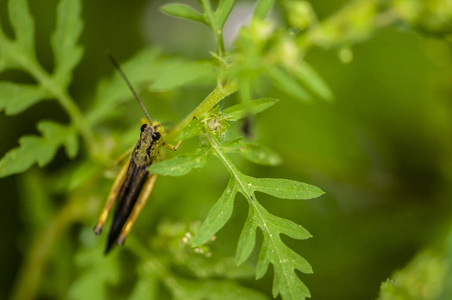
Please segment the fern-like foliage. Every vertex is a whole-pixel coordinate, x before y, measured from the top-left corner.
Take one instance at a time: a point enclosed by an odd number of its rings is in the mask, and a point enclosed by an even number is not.
[[[139,92],[145,88],[152,92],[170,91],[186,85],[216,84],[215,89],[193,112],[187,115],[166,138],[170,140],[187,139],[199,136],[202,142],[195,151],[151,166],[149,171],[161,175],[182,176],[197,168],[204,168],[212,155],[220,159],[232,177],[225,190],[200,227],[193,231],[197,234],[186,242],[180,253],[168,255],[150,251],[132,239],[127,242],[133,251],[142,261],[137,283],[131,294],[131,299],[158,298],[157,283],[162,283],[175,299],[267,299],[262,293],[242,286],[228,276],[227,271],[198,280],[173,274],[169,260],[186,259],[182,262],[198,279],[215,266],[231,269],[231,259],[226,258],[217,263],[206,257],[201,269],[195,262],[200,259],[194,249],[206,249],[205,245],[228,221],[233,211],[235,195],[243,194],[249,205],[248,216],[238,242],[235,261],[243,267],[254,249],[257,227],[261,230],[264,237],[256,269],[252,272],[247,271],[245,278],[253,274],[258,278],[264,276],[270,264],[274,267],[273,296],[281,295],[285,299],[303,299],[310,296],[309,290],[298,277],[295,270],[305,273],[312,273],[309,263],[285,244],[279,235],[283,234],[295,239],[310,238],[308,231],[293,222],[274,215],[266,210],[258,201],[257,192],[284,199],[312,199],[324,193],[312,185],[285,179],[256,178],[243,174],[229,158],[230,154],[238,153],[251,162],[274,167],[282,161],[279,155],[266,146],[238,137],[227,140],[225,136],[229,123],[251,117],[275,104],[278,100],[267,98],[253,99],[255,80],[265,78],[287,93],[302,101],[315,97],[331,99],[331,92],[325,83],[303,59],[290,34],[279,32],[271,24],[264,20],[275,1],[259,0],[250,25],[241,30],[235,44],[236,50],[228,52],[223,41],[223,27],[234,5],[235,0],[220,0],[216,6],[209,0],[200,0],[202,12],[181,4],[170,4],[161,8],[165,13],[207,25],[216,39],[217,49],[210,59],[196,61],[164,56],[157,50],[148,48],[141,50],[122,66]],[[111,166],[110,153],[102,148],[102,143],[108,144],[108,138],[95,131],[102,123],[119,117],[122,112],[117,108],[132,97],[118,73],[100,82],[91,105],[83,115],[67,91],[72,79],[72,72],[82,58],[83,52],[78,40],[83,29],[80,0],[60,0],[56,12],[56,27],[50,41],[55,60],[53,72],[49,73],[40,64],[36,56],[34,37],[34,23],[26,0],[9,0],[8,7],[14,38],[7,37],[0,28],[0,70],[17,69],[28,73],[36,80],[35,84],[21,84],[6,81],[0,82],[0,108],[8,115],[18,114],[40,102],[49,99],[56,101],[69,116],[69,124],[61,124],[51,121],[40,121],[37,126],[41,135],[20,137],[18,148],[10,150],[0,161],[0,177],[23,172],[35,164],[42,167],[51,162],[60,147],[64,147],[69,158],[77,156],[80,137],[89,155],[88,161],[65,173],[71,172],[65,192],[76,190],[99,172],[100,168],[95,162],[105,162]],[[103,260],[99,246],[81,247],[76,256],[75,265],[81,269],[67,292],[71,299],[105,299],[109,296],[106,286],[116,284],[121,276],[117,255]],[[49,228],[49,232],[59,232],[53,228],[74,221],[79,211],[73,207],[89,207],[88,198],[83,193],[70,202]],[[18,286],[29,286],[17,290],[17,299],[34,298],[38,281],[25,279]],[[237,90],[240,103],[221,112],[216,104]],[[185,238],[175,234],[170,240],[179,242]],[[95,244],[92,235],[84,244]],[[124,133],[120,139],[129,141]]]
[[[4,110],[7,115],[14,115],[22,112],[37,103],[49,98],[56,99],[72,118],[72,124],[65,125],[50,121],[43,121],[38,124],[38,129],[43,136],[24,136],[19,141],[20,147],[10,150],[0,161],[0,177],[23,172],[36,163],[41,167],[49,163],[55,155],[58,147],[65,146],[67,155],[71,158],[76,157],[78,150],[78,132],[87,132],[80,120],[79,111],[67,94],[67,88],[71,80],[73,70],[80,60],[83,52],[77,42],[83,27],[80,17],[81,1],[65,0],[60,1],[57,10],[56,29],[50,40],[55,57],[55,68],[52,74],[48,74],[41,66],[36,58],[34,36],[35,28],[33,18],[29,11],[27,0],[9,0],[8,7],[10,22],[14,31],[15,39],[8,38],[0,28],[0,72],[9,69],[17,69],[27,72],[36,79],[37,83],[33,85],[10,82],[6,81],[0,82],[0,110]]]
[[[304,299],[311,296],[309,291],[296,275],[295,269],[305,273],[312,273],[311,267],[307,261],[284,244],[280,237],[281,233],[295,239],[306,239],[311,237],[310,233],[301,226],[289,220],[278,217],[270,213],[259,203],[255,193],[259,192],[268,194],[277,198],[302,200],[316,198],[324,193],[318,188],[311,185],[286,179],[256,178],[242,174],[228,156],[227,152],[234,152],[237,148],[229,146],[239,143],[247,145],[240,140],[220,142],[228,125],[225,120],[238,120],[250,114],[259,112],[269,107],[276,102],[272,99],[260,99],[244,104],[236,105],[220,113],[217,109],[205,116],[194,119],[181,136],[187,138],[191,137],[197,132],[205,142],[194,152],[155,164],[150,167],[149,171],[157,174],[177,176],[183,175],[195,168],[201,168],[205,166],[210,155],[214,155],[220,159],[230,173],[231,178],[223,194],[211,210],[192,241],[192,246],[197,247],[207,242],[225,225],[232,215],[235,196],[240,193],[245,197],[249,206],[248,216],[239,239],[236,254],[237,263],[240,264],[246,261],[255,247],[256,233],[257,227],[262,231],[264,238],[261,248],[256,273],[257,280],[266,274],[269,263],[274,266],[273,296],[282,295],[283,299]],[[256,145],[252,151],[245,151],[241,152],[244,158],[254,162],[266,164],[277,161],[276,155],[267,148]]]

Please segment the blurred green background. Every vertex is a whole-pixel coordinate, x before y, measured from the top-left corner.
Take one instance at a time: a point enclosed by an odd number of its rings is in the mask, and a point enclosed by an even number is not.
[[[449,231],[451,211],[452,122],[452,65],[450,44],[438,37],[428,36],[401,26],[395,26],[378,31],[367,40],[352,47],[353,59],[348,63],[341,62],[338,49],[312,48],[306,59],[328,83],[335,96],[333,103],[317,102],[303,104],[274,88],[267,89],[267,95],[281,100],[272,108],[259,115],[253,123],[253,138],[276,150],[283,159],[282,165],[275,167],[261,167],[239,160],[239,168],[247,174],[255,176],[288,178],[316,185],[327,193],[320,198],[301,202],[280,200],[260,194],[260,202],[271,212],[294,221],[308,229],[314,237],[306,241],[282,239],[312,264],[314,275],[299,275],[309,288],[314,299],[375,299],[381,284],[395,271],[404,267],[421,250],[441,241]],[[83,2],[84,31],[80,43],[84,48],[84,56],[76,71],[69,91],[82,108],[89,106],[99,79],[111,75],[113,70],[103,53],[109,48],[123,62],[146,45],[158,46],[166,55],[179,55],[193,59],[208,58],[214,49],[214,42],[207,28],[195,23],[172,18],[159,12],[158,7],[167,1],[142,1],[97,0]],[[152,198],[132,234],[144,239],[155,233],[155,227],[163,220],[189,222],[203,219],[226,185],[228,178],[227,171],[212,157],[207,168],[182,177],[160,178]],[[21,205],[21,197],[30,186],[24,186],[23,174],[1,179],[0,242],[0,298],[4,300],[10,292],[24,253],[30,244],[30,227]],[[67,117],[55,102],[41,102],[21,115],[10,116],[0,113],[0,156],[17,145],[17,139],[24,134],[36,134],[35,123],[43,118],[68,122]],[[198,104],[215,85],[211,84],[202,89],[164,93],[145,102],[151,116],[174,125]],[[38,59],[48,71],[54,67],[49,37],[54,28],[56,0],[32,0],[29,4],[36,23],[36,41]],[[232,220],[218,235],[218,245],[222,252],[233,255],[238,237],[248,211],[242,198],[238,197]],[[52,252],[67,251],[67,258],[71,259],[81,232],[91,228],[97,219],[91,219],[70,228],[63,239],[71,246],[60,246]],[[320,20],[327,18],[348,1],[311,1]],[[69,287],[75,276],[70,260],[62,278],[53,288],[62,292]],[[0,73],[0,79],[29,83],[34,80],[19,70]],[[271,292],[272,271],[260,281],[249,280],[244,284],[256,287],[267,293]],[[142,116],[132,101],[124,122],[132,127]],[[6,0],[0,0],[0,22],[7,34],[11,34],[6,12]],[[48,173],[57,170],[68,162],[61,149],[56,160],[46,168]],[[66,199],[54,197],[52,205],[59,208]],[[49,281],[43,295],[53,295]],[[224,101],[225,108],[233,103],[234,98]]]

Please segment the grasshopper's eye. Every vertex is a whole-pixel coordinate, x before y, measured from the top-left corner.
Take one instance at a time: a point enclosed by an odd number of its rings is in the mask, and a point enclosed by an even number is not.
[[[142,133],[147,126],[147,124],[143,124],[141,127],[141,131]]]
[[[158,140],[162,137],[161,136],[160,132],[154,132],[153,137],[154,140]]]

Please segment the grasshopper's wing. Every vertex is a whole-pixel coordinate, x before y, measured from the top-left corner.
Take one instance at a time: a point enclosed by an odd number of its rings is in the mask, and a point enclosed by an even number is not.
[[[123,227],[119,237],[118,236],[117,244],[122,245],[125,239],[131,230],[135,222],[142,210],[146,204],[155,184],[157,178],[157,174],[151,174],[147,179],[143,186],[135,205],[127,221]]]
[[[131,161],[127,161],[121,169],[117,176],[111,189],[106,202],[99,218],[96,226],[94,230],[95,234],[100,234],[103,226],[105,223],[110,212],[121,189],[126,178],[127,172],[130,162]]]
[[[110,231],[106,248],[105,253],[108,253],[117,241],[124,225],[127,221],[133,209],[144,184],[148,177],[147,165],[139,166],[132,161],[131,160],[124,183],[122,186],[118,196],[118,202],[115,210],[114,217]]]

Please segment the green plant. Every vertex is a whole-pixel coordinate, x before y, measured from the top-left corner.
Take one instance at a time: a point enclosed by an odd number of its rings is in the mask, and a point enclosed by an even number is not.
[[[247,140],[233,122],[253,119],[255,115],[276,104],[276,99],[264,98],[254,99],[255,95],[266,96],[260,87],[263,80],[271,81],[277,89],[303,102],[319,98],[329,101],[334,97],[325,82],[305,60],[305,56],[311,47],[338,48],[344,61],[349,61],[351,45],[369,38],[378,28],[401,22],[434,34],[447,32],[448,22],[432,25],[419,17],[429,11],[420,2],[411,10],[400,10],[410,1],[355,1],[321,24],[307,1],[281,1],[284,22],[280,25],[266,19],[275,1],[259,0],[249,25],[239,31],[234,50],[226,51],[223,39],[223,27],[235,3],[231,0],[220,0],[215,8],[210,0],[201,0],[202,13],[187,5],[169,4],[162,7],[162,11],[170,15],[205,24],[210,28],[216,41],[216,50],[210,59],[195,61],[164,55],[154,48],[143,49],[122,66],[139,92],[168,91],[214,83],[215,89],[192,111],[167,134],[167,141],[183,140],[196,149],[151,166],[150,171],[159,175],[180,176],[205,167],[210,156],[215,155],[229,172],[230,178],[225,190],[202,224],[194,222],[189,224],[162,222],[157,227],[157,235],[145,243],[131,235],[125,246],[138,260],[138,273],[133,275],[137,279],[127,296],[135,299],[162,298],[158,282],[176,299],[265,299],[265,295],[241,284],[236,279],[248,278],[254,274],[259,279],[266,274],[269,264],[273,266],[273,297],[280,295],[284,299],[305,299],[311,295],[294,270],[311,273],[310,264],[281,240],[281,233],[297,240],[309,238],[310,234],[301,226],[270,213],[258,201],[255,191],[284,199],[308,199],[320,196],[323,192],[314,186],[286,179],[256,178],[243,174],[229,157],[230,153],[240,153],[245,159],[258,164],[274,166],[281,161],[280,156],[267,147]],[[34,298],[47,259],[58,269],[63,266],[69,255],[76,255],[76,278],[66,290],[46,291],[56,297],[64,294],[76,299],[102,299],[111,296],[105,284],[121,285],[121,273],[130,271],[121,266],[122,253],[118,252],[107,258],[101,257],[103,246],[86,228],[81,231],[79,244],[73,250],[50,257],[52,247],[68,247],[61,235],[71,224],[80,222],[87,228],[93,223],[108,182],[103,179],[104,169],[115,169],[115,160],[121,152],[132,146],[137,136],[137,124],[130,130],[107,129],[122,116],[121,109],[132,97],[118,74],[99,83],[92,105],[82,113],[68,92],[73,70],[81,59],[83,52],[78,42],[83,27],[80,0],[61,0],[57,9],[56,28],[51,41],[56,66],[51,74],[45,71],[36,58],[34,40],[34,25],[26,0],[8,0],[10,22],[16,35],[13,40],[0,31],[0,70],[19,69],[29,73],[37,82],[33,85],[0,81],[0,108],[10,115],[18,114],[45,99],[55,99],[71,119],[68,125],[42,120],[37,127],[42,136],[24,136],[19,141],[20,146],[9,151],[0,161],[0,177],[27,171],[36,163],[41,167],[49,165],[62,145],[70,159],[77,158],[75,163],[47,175],[50,179],[42,178],[40,171],[33,169],[24,175],[24,184],[31,186],[35,192],[27,196],[28,215],[43,229],[34,235],[35,241],[28,253],[14,291],[16,299]],[[226,255],[212,255],[215,251],[215,235],[231,218],[236,193],[243,194],[248,204],[248,215],[239,238],[235,260]],[[257,227],[262,231],[263,239],[256,270],[246,262],[255,248]],[[223,110],[218,105],[221,100],[236,93],[240,103]],[[59,210],[49,204],[53,196],[63,194],[66,202]],[[189,144],[192,137],[199,137],[199,143]]]

